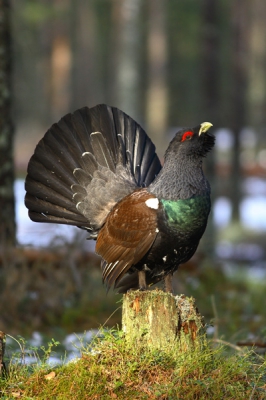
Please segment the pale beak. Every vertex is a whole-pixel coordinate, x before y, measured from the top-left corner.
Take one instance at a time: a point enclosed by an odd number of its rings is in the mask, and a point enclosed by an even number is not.
[[[209,122],[204,122],[200,125],[201,127],[199,131],[199,136],[203,133],[207,132],[207,131],[214,125]]]

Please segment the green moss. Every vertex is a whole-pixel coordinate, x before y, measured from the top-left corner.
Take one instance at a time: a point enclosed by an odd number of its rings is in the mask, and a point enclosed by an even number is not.
[[[12,366],[9,377],[5,380],[0,381],[1,398],[13,398],[14,393],[22,399],[107,399],[113,398],[122,399],[205,399],[263,399],[266,395],[266,361],[255,359],[254,354],[241,352],[228,356],[223,347],[213,349],[209,347],[202,351],[181,357],[172,352],[143,350],[135,346],[129,345],[124,341],[123,334],[119,331],[114,331],[105,335],[103,340],[98,339],[89,347],[83,349],[82,357],[74,362],[69,363],[58,368],[51,368],[46,363],[35,367],[33,373],[29,374],[29,369],[25,366]]]

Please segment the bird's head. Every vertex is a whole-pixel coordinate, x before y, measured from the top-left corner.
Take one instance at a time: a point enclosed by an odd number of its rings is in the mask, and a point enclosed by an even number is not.
[[[181,156],[181,154],[188,156],[193,156],[202,158],[213,148],[215,141],[215,137],[208,131],[213,125],[208,122],[204,122],[199,125],[193,128],[183,128],[177,132],[175,136],[171,142],[166,152],[166,158],[169,153],[173,153],[177,154]]]

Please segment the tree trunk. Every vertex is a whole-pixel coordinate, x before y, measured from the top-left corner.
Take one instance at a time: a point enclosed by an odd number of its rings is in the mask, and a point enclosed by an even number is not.
[[[165,138],[167,126],[168,114],[168,99],[167,76],[167,47],[166,24],[166,3],[159,0],[150,0],[147,2],[148,8],[148,36],[147,40],[148,74],[147,102],[146,107],[147,132],[151,135],[156,145],[158,156],[162,157],[166,148],[165,147]]]
[[[202,61],[202,88],[203,120],[210,120],[210,122],[214,124],[214,129],[218,128],[221,125],[219,107],[219,49],[220,45],[219,34],[219,13],[217,0],[204,0],[202,3],[202,49],[201,53]],[[214,255],[216,239],[216,233],[212,216],[210,216],[206,232],[201,242],[201,246],[204,245],[205,252],[212,258]],[[217,182],[215,168],[215,151],[211,151],[204,163],[207,173],[208,180],[211,186],[213,200],[216,196],[216,188]]]
[[[13,151],[13,127],[11,121],[11,49],[10,26],[10,2],[7,0],[0,0],[0,50],[0,136],[0,159],[1,161],[0,168],[0,239],[1,247],[5,248],[6,245],[14,245],[16,240],[15,217],[14,194],[13,188],[14,178]]]
[[[263,0],[254,0],[248,14],[250,29],[248,37],[247,35],[248,47],[247,65],[248,83],[247,93],[248,101],[247,109],[248,111],[248,123],[256,129],[260,129],[264,136],[264,127],[266,123],[266,117],[265,113],[266,105],[265,77],[266,61],[266,49],[265,44],[266,28],[265,24],[266,8],[266,2]]]
[[[219,52],[220,48],[219,27],[219,15],[218,0],[204,0],[202,4],[202,49],[201,53],[202,57],[202,90],[203,110],[204,118],[210,116],[211,116],[212,122],[216,128],[221,124],[219,97]]]
[[[71,92],[70,107],[73,110],[85,106],[83,105],[92,106],[102,102],[102,99],[98,75],[97,52],[98,52],[96,38],[96,21],[95,8],[92,1],[71,0],[70,36],[72,41],[71,58],[72,65],[71,70],[71,79],[70,88]]]
[[[113,3],[112,17],[113,35],[113,42],[112,46],[113,50],[112,69],[113,83],[112,88],[115,98],[115,105],[123,110],[137,120],[139,120],[140,112],[140,103],[139,99],[140,83],[140,73],[139,69],[140,53],[140,28],[139,30],[141,1],[137,0],[133,1],[129,0],[120,0]]]
[[[126,340],[136,346],[140,346],[153,349],[167,350],[176,347],[176,351],[185,352],[204,348],[206,341],[203,317],[199,313],[195,306],[195,302],[193,298],[188,298],[182,295],[176,297],[169,293],[157,290],[150,291],[131,291],[124,295],[123,299],[122,322],[122,328],[125,334]]]
[[[234,145],[232,151],[232,168],[230,177],[231,183],[232,217],[234,221],[239,221],[239,206],[242,197],[241,190],[241,186],[242,176],[240,162],[240,152],[241,148],[240,143],[240,134],[242,129],[246,126],[247,122],[246,96],[247,92],[247,65],[246,61],[247,47],[247,38],[249,34],[249,1],[235,0],[232,3],[232,69],[233,81],[231,87],[231,99],[232,103],[231,110],[231,121],[230,126],[234,135]]]
[[[1,377],[5,376],[6,370],[5,364],[4,362],[5,346],[6,338],[6,334],[4,332],[0,331],[0,380],[1,378]]]

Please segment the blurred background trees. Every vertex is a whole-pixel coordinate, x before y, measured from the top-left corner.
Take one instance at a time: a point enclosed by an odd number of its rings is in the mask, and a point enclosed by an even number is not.
[[[23,170],[35,143],[29,144],[29,135],[34,135],[36,142],[46,129],[63,115],[85,105],[91,106],[103,102],[119,107],[143,124],[156,143],[161,157],[168,141],[167,134],[178,126],[190,126],[204,120],[211,120],[216,128],[225,127],[232,130],[234,137],[231,174],[232,186],[236,189],[238,182],[241,148],[239,139],[242,127],[255,127],[258,139],[262,141],[265,124],[265,51],[263,38],[266,30],[263,17],[266,12],[263,0],[256,0],[252,2],[236,0],[204,0],[198,3],[193,0],[176,1],[144,0],[91,0],[86,2],[70,0],[62,1],[22,0],[12,2],[12,27],[14,54],[14,100],[13,115],[17,130],[16,165]],[[238,201],[238,190],[232,190],[230,195]],[[237,206],[233,205],[233,214],[237,217]]]

